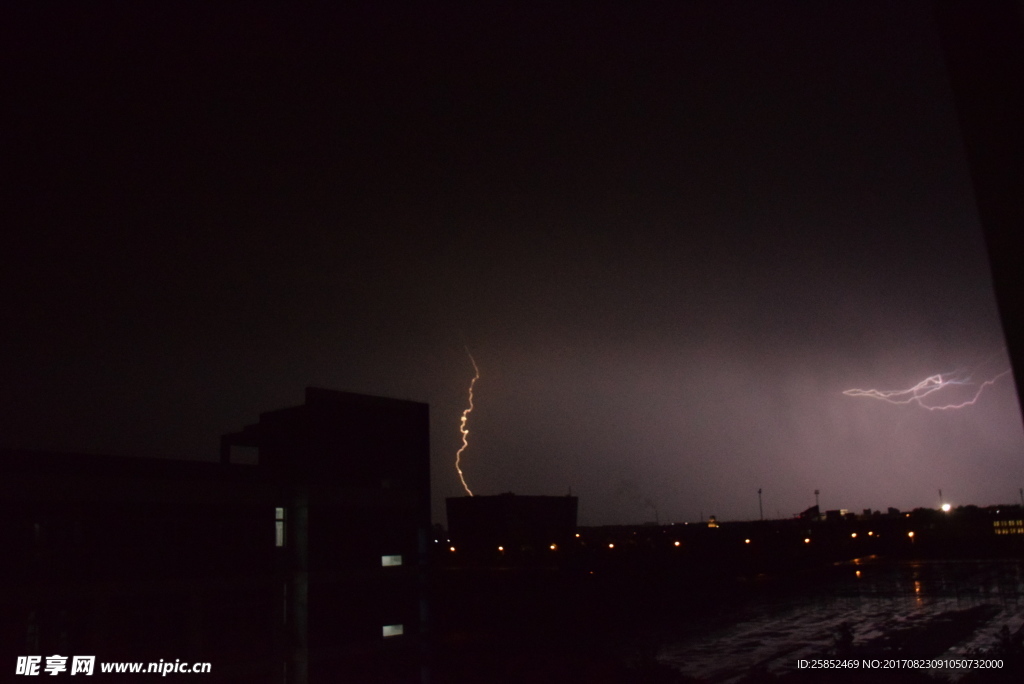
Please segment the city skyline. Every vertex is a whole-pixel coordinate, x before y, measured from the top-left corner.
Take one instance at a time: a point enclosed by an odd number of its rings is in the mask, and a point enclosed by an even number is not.
[[[935,507],[939,488],[952,505],[1015,503],[1024,480],[1024,428],[1007,355],[931,2],[890,5],[745,4],[741,13],[706,2],[659,8],[526,9],[353,7],[315,15],[257,7],[243,16],[218,8],[135,8],[116,15],[101,8],[3,10],[4,76],[11,89],[4,133],[9,169],[2,270],[6,352],[0,361],[0,447],[216,460],[219,437],[267,406],[297,405],[306,386],[429,402],[434,520],[443,521],[444,499],[465,492],[456,467],[470,383],[478,367],[460,467],[474,494],[578,495],[583,525],[677,520],[759,518],[758,488],[766,516],[798,514],[822,491],[822,508]],[[899,405],[846,391],[907,392],[928,397]],[[938,387],[962,408],[931,411]]]

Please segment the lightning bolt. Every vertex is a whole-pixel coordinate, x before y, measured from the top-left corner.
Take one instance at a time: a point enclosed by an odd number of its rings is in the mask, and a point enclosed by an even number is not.
[[[464,476],[463,472],[460,467],[461,455],[468,445],[467,439],[469,432],[466,426],[469,413],[473,410],[473,390],[475,383],[480,377],[479,370],[476,363],[467,347],[466,351],[474,368],[475,374],[469,386],[468,393],[468,406],[462,413],[460,427],[460,431],[462,435],[462,446],[457,452],[455,466],[463,487],[470,496],[474,495],[467,485]]]
[[[915,403],[929,411],[957,409],[975,404],[983,392],[985,388],[993,384],[1002,377],[1010,373],[1010,368],[977,385],[971,381],[970,377],[960,378],[955,374],[938,374],[930,376],[908,389],[883,391],[871,389],[867,390],[857,389],[844,390],[843,394],[848,396],[874,398],[894,404],[906,404]],[[978,387],[972,398],[959,403],[937,404],[925,403],[924,399],[950,386]]]

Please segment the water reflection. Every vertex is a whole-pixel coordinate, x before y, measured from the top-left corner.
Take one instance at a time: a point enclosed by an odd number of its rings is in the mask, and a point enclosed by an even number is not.
[[[797,589],[764,594],[748,604],[725,624],[708,624],[705,634],[679,639],[661,650],[660,659],[689,675],[717,682],[732,682],[756,666],[779,674],[795,668],[798,659],[836,655],[837,633],[852,633],[851,657],[960,657],[992,646],[994,637],[1005,624],[1012,632],[1024,625],[1024,563],[1017,561],[948,561],[893,563],[861,560],[836,566],[814,576]]]

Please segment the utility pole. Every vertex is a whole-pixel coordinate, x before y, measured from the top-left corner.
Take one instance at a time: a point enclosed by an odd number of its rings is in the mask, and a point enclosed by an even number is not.
[[[817,507],[819,508],[819,516],[820,514],[820,506],[818,496],[819,498],[819,491],[820,490],[816,489],[814,490],[816,506]]]
[[[763,511],[762,494],[762,490],[759,486],[758,492],[759,502],[760,520],[762,521],[764,520]]]

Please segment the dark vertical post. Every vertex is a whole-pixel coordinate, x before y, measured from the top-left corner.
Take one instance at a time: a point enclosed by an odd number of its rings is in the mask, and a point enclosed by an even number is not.
[[[760,520],[763,521],[764,519],[763,513],[762,490],[760,487],[758,490],[759,504]]]
[[[299,487],[293,494],[287,517],[286,545],[289,545],[289,583],[287,595],[288,627],[288,684],[308,684],[308,601],[309,587],[308,542],[309,506],[308,493],[304,487]]]
[[[1021,285],[1024,271],[1024,158],[1024,7],[1019,0],[935,0],[934,5],[940,39],[970,171],[980,223],[987,245],[995,292],[1019,396],[1024,385],[1024,298]]]

